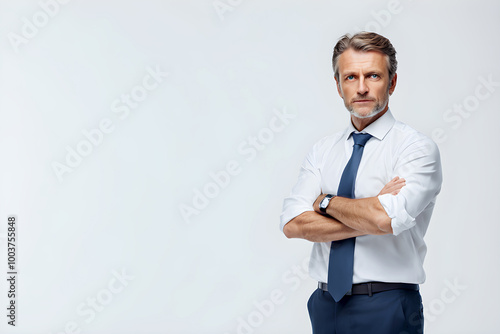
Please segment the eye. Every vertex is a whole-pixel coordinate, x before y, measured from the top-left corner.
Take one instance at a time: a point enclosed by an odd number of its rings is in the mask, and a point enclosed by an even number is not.
[[[350,75],[345,78],[348,80],[353,80],[354,78],[354,76],[352,75]]]
[[[380,77],[376,74],[372,74],[371,73],[370,78],[375,79],[379,78]]]

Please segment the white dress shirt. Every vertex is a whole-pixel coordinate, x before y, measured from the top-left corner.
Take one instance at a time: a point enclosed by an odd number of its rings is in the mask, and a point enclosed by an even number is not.
[[[373,137],[366,143],[355,182],[355,198],[364,198],[377,196],[386,183],[397,176],[405,178],[406,184],[397,195],[384,194],[377,197],[391,220],[393,234],[385,235],[365,235],[356,238],[353,273],[353,284],[374,281],[412,283],[420,284],[425,281],[423,263],[427,248],[423,238],[428,227],[437,196],[440,191],[442,180],[440,156],[437,145],[429,138],[401,122],[395,120],[389,109],[384,115],[364,129],[361,133],[370,133]],[[295,217],[306,211],[313,211],[313,204],[320,193],[336,195],[342,173],[353,151],[353,141],[351,133],[358,132],[351,123],[345,131],[324,138],[313,146],[302,164],[298,180],[291,193],[284,201],[280,227],[282,231],[285,224]],[[312,278],[321,282],[327,282],[329,257],[331,242],[314,242],[309,267],[309,273]]]

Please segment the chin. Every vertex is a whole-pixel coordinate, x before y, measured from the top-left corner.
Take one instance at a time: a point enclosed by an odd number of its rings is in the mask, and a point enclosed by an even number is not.
[[[370,118],[375,116],[386,109],[380,105],[378,104],[377,104],[374,108],[370,109],[366,109],[356,110],[351,106],[347,108],[351,115],[357,118],[362,119]],[[387,106],[387,103],[383,104]]]
[[[356,111],[358,110],[351,109],[350,112],[354,117],[363,119],[364,118],[369,118],[374,116],[380,112],[381,111],[376,110],[360,111]]]

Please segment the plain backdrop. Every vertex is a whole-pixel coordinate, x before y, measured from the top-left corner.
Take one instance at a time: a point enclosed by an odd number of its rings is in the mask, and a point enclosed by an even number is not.
[[[71,0],[1,1],[0,6],[0,249],[0,333],[246,333],[311,333],[306,303],[316,284],[306,273],[311,244],[303,240],[288,240],[278,229],[283,198],[290,192],[305,154],[318,139],[343,129],[350,119],[336,91],[331,66],[332,49],[341,34],[363,30],[377,31],[390,39],[398,52],[398,85],[389,103],[395,117],[433,138],[440,145],[444,181],[426,238],[428,250],[425,266],[428,281],[421,286],[426,316],[426,334],[498,333],[500,327],[498,299],[499,253],[498,191],[500,187],[497,125],[500,120],[500,42],[500,5],[499,1],[431,0],[327,1],[284,0],[96,1]],[[7,325],[7,219],[11,215],[17,216],[17,327]]]

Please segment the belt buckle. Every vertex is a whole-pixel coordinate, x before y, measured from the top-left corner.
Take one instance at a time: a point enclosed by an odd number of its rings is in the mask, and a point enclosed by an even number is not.
[[[350,289],[345,295],[351,296],[352,294],[352,289]]]

